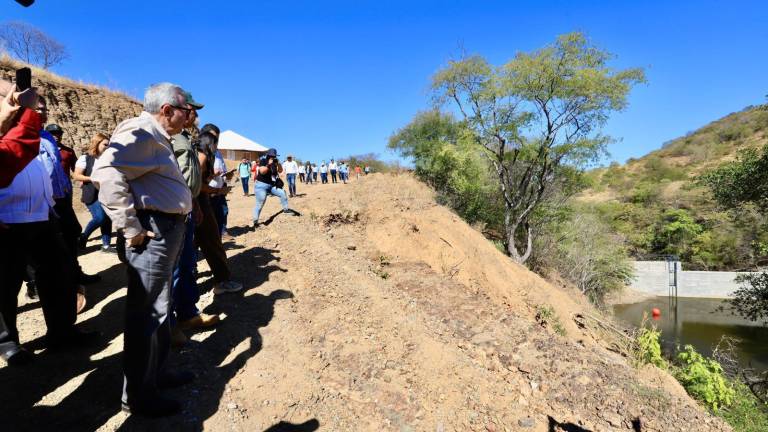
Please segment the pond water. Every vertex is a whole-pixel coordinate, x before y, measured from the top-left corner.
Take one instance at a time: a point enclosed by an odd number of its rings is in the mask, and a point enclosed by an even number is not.
[[[648,314],[648,323],[653,323],[662,333],[662,339],[665,351],[671,352],[676,345],[691,344],[702,354],[710,356],[714,347],[720,340],[723,335],[739,339],[738,350],[739,360],[743,367],[752,367],[759,371],[768,370],[768,328],[734,315],[727,311],[717,311],[718,306],[727,306],[726,301],[721,299],[689,298],[678,298],[677,315],[671,306],[668,297],[656,297],[638,303],[618,305],[614,306],[614,313],[622,321],[637,326],[641,324],[644,312]],[[652,308],[659,308],[662,316],[657,320],[650,319]]]

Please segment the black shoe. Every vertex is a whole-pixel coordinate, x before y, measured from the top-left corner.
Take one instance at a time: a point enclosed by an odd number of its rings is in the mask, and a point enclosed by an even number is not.
[[[104,253],[115,254],[117,253],[117,250],[114,248],[110,246],[102,246],[100,250]]]
[[[180,403],[175,400],[159,396],[157,397],[128,404],[124,402],[122,404],[122,411],[132,415],[138,415],[153,418],[157,418],[171,416],[180,413],[182,408]]]
[[[252,226],[252,227],[254,230],[258,228],[260,225],[261,224],[257,221],[253,221]]]
[[[26,296],[28,300],[38,300],[38,296],[37,292],[36,287],[33,282],[27,282],[26,287],[27,285]]]
[[[17,367],[26,365],[30,363],[34,360],[34,355],[22,347],[17,346],[10,350],[3,353],[1,357],[6,361],[9,366]]]
[[[59,350],[84,348],[96,345],[102,340],[102,333],[95,331],[86,331],[74,330],[67,334],[47,339],[47,347],[51,350]]]
[[[92,284],[101,281],[101,277],[98,274],[90,275],[83,273],[81,273],[78,279],[78,282],[82,284]]]
[[[287,209],[283,210],[284,213],[289,214],[295,216],[301,216],[301,214],[297,211],[293,209]]]
[[[183,370],[181,371],[177,371],[171,372],[167,371],[160,374],[157,379],[157,384],[159,388],[168,389],[180,387],[192,383],[196,378],[195,374],[190,371]]]

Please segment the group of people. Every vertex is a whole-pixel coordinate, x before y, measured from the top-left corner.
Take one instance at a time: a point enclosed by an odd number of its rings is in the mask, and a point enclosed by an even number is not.
[[[261,165],[262,160],[266,158],[268,163],[271,158],[277,171],[269,177],[276,178],[284,171],[288,187],[288,198],[297,196],[296,186],[297,176],[300,183],[308,184],[317,183],[319,174],[321,184],[329,183],[329,174],[331,183],[343,182],[345,185],[349,180],[350,166],[343,161],[337,164],[332,157],[327,165],[324,160],[319,167],[309,161],[303,163],[296,160],[292,155],[288,155],[285,161],[279,162],[275,149],[270,149],[265,155],[261,157],[258,163],[254,164],[246,158],[242,159],[237,169],[239,174],[244,196],[249,196],[249,184],[252,179],[254,183],[254,192],[257,202],[256,206],[260,209],[263,205],[265,198],[258,189],[265,189],[265,185],[259,186],[259,175],[257,171]],[[364,173],[368,175],[371,171],[370,166],[362,167],[358,165],[353,168],[357,179]],[[260,211],[254,211],[254,222],[256,225]],[[278,190],[274,194],[283,199]],[[288,208],[286,203],[283,208]]]
[[[308,162],[299,165],[297,171],[301,182],[309,184],[318,182],[318,175],[319,173],[321,183],[325,184],[329,183],[329,175],[331,183],[336,183],[340,181],[346,184],[349,179],[350,171],[351,167],[345,162],[341,161],[337,164],[332,157],[327,165],[324,159],[319,167],[315,164]],[[363,172],[367,175],[371,172],[371,168],[366,165],[364,169],[358,165],[353,168],[358,180]]]
[[[142,114],[121,122],[110,136],[96,133],[80,158],[61,142],[65,131],[57,125],[42,126],[47,122],[45,100],[33,88],[20,91],[12,83],[0,82],[0,319],[0,355],[10,367],[20,367],[33,361],[35,356],[21,345],[16,323],[18,294],[25,279],[36,288],[32,295],[39,298],[47,328],[45,342],[48,350],[69,350],[101,343],[102,334],[75,326],[78,311],[84,308],[87,297],[83,285],[99,281],[98,275],[86,275],[78,264],[78,257],[93,231],[100,229],[102,251],[117,253],[126,268],[128,282],[124,338],[124,364],[123,410],[152,417],[171,415],[181,411],[180,403],[163,395],[165,389],[187,384],[196,378],[190,371],[167,369],[165,361],[172,345],[182,345],[186,339],[185,330],[219,325],[221,317],[202,313],[197,306],[200,294],[196,271],[197,255],[200,250],[211,268],[215,295],[241,291],[244,285],[233,280],[222,241],[226,225],[226,196],[231,189],[226,180],[231,177],[217,148],[219,128],[210,123],[197,130],[197,114],[204,106],[176,84],[160,83],[146,89]],[[256,193],[271,194],[282,169],[275,150],[257,167]],[[93,217],[83,231],[72,206],[73,180],[82,186],[82,200]],[[111,245],[113,231],[118,233],[117,248]]]

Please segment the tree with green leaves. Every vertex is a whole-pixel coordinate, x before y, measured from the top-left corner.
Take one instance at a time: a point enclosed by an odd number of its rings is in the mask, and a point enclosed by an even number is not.
[[[750,204],[758,206],[763,210],[768,209],[768,145],[760,153],[755,149],[746,149],[740,152],[736,161],[726,163],[704,174],[698,179],[699,183],[708,186],[712,192],[716,201],[724,208],[740,207]]]
[[[390,137],[388,147],[413,160],[416,175],[435,189],[438,193],[438,200],[452,208],[469,223],[479,222],[487,228],[486,234],[497,233],[503,213],[497,194],[497,187],[489,173],[487,163],[478,151],[470,131],[466,128],[464,123],[456,120],[453,115],[435,110],[418,113],[413,120]]]
[[[699,183],[708,186],[717,202],[722,207],[734,210],[749,206],[754,206],[764,213],[768,208],[768,145],[760,152],[754,149],[748,149],[741,152],[736,160],[722,165],[704,174],[698,179]],[[747,319],[754,321],[762,321],[763,325],[768,325],[768,272],[741,276],[736,280],[742,284],[730,300],[731,310]]]
[[[644,82],[644,72],[640,69],[614,70],[608,66],[611,54],[592,45],[581,33],[571,33],[559,37],[554,44],[530,53],[520,53],[507,63],[497,68],[478,55],[453,61],[434,75],[431,83],[438,106],[451,105],[460,113],[463,125],[480,152],[486,157],[496,178],[503,205],[503,244],[508,255],[518,263],[525,263],[531,255],[534,232],[531,220],[539,206],[557,190],[561,192],[568,188],[558,188],[574,170],[582,170],[605,154],[610,138],[600,133],[611,112],[622,110],[627,104],[627,96],[633,85]]]

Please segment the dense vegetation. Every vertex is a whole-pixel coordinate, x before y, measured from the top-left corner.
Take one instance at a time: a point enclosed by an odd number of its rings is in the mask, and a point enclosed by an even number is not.
[[[768,405],[743,382],[736,371],[726,372],[723,367],[717,360],[704,357],[689,345],[683,347],[670,359],[663,357],[660,341],[661,333],[654,328],[641,327],[637,335],[634,356],[639,364],[650,364],[670,372],[681,384],[691,396],[698,400],[714,414],[723,418],[738,432],[760,432],[768,430]]]
[[[765,134],[768,129],[768,112],[762,107],[749,107],[743,111],[729,115],[681,138],[666,143],[663,148],[637,160],[631,160],[624,166],[615,163],[608,167],[595,170],[590,173],[590,189],[579,198],[584,205],[600,215],[602,220],[623,237],[631,254],[638,258],[672,255],[679,256],[687,269],[727,270],[734,269],[750,269],[768,262],[768,218],[752,204],[736,207],[717,202],[710,190],[700,179],[722,163],[733,159],[738,152],[758,148],[766,142]]]
[[[482,57],[475,56],[452,62],[433,77],[433,89],[437,108],[419,114],[390,138],[389,147],[414,161],[416,175],[437,189],[441,201],[451,206],[468,222],[478,225],[511,259],[539,270],[556,270],[599,304],[606,292],[623,286],[631,275],[624,246],[609,231],[599,215],[573,203],[571,198],[586,186],[584,170],[602,155],[610,139],[599,132],[611,112],[624,108],[630,87],[644,78],[641,70],[615,71],[606,65],[611,55],[596,48],[580,33],[560,36],[554,44],[530,53],[520,53],[501,67],[490,66]],[[456,115],[439,109],[446,105],[456,110]]]
[[[724,164],[706,173],[700,177],[700,183],[709,187],[715,199],[722,207],[731,209],[732,213],[743,213],[745,208],[755,208],[763,215],[768,207],[768,144],[759,152],[752,148],[741,151],[736,160]],[[742,284],[730,301],[731,309],[738,314],[752,321],[760,321],[764,324],[768,324],[768,271],[757,273],[741,275],[738,279]]]

